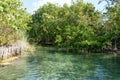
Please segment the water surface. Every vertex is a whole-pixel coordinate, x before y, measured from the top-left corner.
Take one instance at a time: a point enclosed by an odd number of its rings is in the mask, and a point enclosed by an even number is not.
[[[64,52],[56,51],[52,48],[46,48],[38,47],[36,51],[32,54],[28,56],[24,56],[12,62],[12,64],[8,66],[2,67],[0,67],[0,80],[120,80],[120,56],[115,56],[111,54],[86,54],[68,53]]]

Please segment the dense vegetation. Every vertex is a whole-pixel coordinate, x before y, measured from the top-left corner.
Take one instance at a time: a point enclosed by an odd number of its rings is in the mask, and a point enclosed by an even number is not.
[[[20,1],[21,0],[0,0],[0,46],[9,45],[10,45],[16,41],[16,40],[20,40],[22,36],[23,36],[25,35],[21,35],[21,30],[23,34],[23,32],[26,32],[24,31],[28,29],[27,22],[31,21],[30,20],[30,16],[26,13],[25,9],[21,8],[22,4]]]
[[[66,4],[62,5],[64,6],[55,5],[57,4],[48,3],[38,9],[32,16],[32,18],[33,22],[29,24],[31,26],[31,30],[29,32],[29,36],[32,42],[33,41],[34,41],[40,44],[50,44],[54,46],[65,48],[68,50],[72,50],[90,51],[99,52],[103,50],[104,49],[111,48],[117,50],[118,43],[119,45],[120,43],[120,9],[119,2],[109,0],[108,2],[110,6],[107,6],[106,8],[107,10],[108,11],[103,14],[100,12],[96,11],[93,5],[89,3],[84,3],[81,1],[73,2],[71,6],[69,6]],[[114,4],[112,7],[111,5],[114,3]],[[105,0],[101,0],[103,1]]]
[[[120,48],[120,1],[118,0],[100,0],[101,3],[101,1],[105,1],[109,4],[106,8],[106,12],[104,13],[95,10],[94,6],[90,3],[85,3],[81,0],[77,0],[77,1],[72,3],[72,5],[68,6],[69,5],[65,4],[62,6],[60,6],[56,4],[48,3],[40,7],[34,14],[30,16],[22,7],[21,8],[22,4],[19,0],[0,0],[0,46],[9,45],[13,43],[17,40],[20,40],[24,35],[23,33],[27,31],[30,41],[40,44],[48,45],[48,44],[53,46],[62,48],[66,48],[66,50],[77,51],[100,52],[104,50],[105,49],[112,49],[116,50]],[[32,21],[31,23],[31,18],[29,17],[32,17]],[[27,26],[29,25],[30,27]]]

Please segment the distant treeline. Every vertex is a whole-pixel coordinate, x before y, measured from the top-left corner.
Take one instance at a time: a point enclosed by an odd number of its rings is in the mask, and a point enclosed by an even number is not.
[[[65,4],[62,6],[60,6],[56,4],[48,3],[40,7],[32,16],[32,22],[28,25],[31,26],[31,30],[29,32],[28,30],[30,40],[35,42],[39,44],[47,45],[51,45],[56,47],[65,48],[68,50],[84,50],[90,52],[100,52],[104,50],[116,50],[119,48],[120,50],[120,5],[119,1],[109,0],[107,3],[109,3],[109,6],[105,7],[106,11],[105,13],[100,12],[95,10],[94,6],[90,3],[85,3],[82,1],[78,0],[77,2],[73,2],[71,6],[69,6],[66,4]]]

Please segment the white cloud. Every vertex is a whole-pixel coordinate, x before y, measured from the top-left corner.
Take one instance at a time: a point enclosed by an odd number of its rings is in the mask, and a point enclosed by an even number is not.
[[[64,5],[62,4],[67,3],[69,6],[71,4],[71,0],[37,0],[37,1],[33,3],[34,9],[35,10],[36,10],[41,6],[42,6],[48,2],[60,5]]]

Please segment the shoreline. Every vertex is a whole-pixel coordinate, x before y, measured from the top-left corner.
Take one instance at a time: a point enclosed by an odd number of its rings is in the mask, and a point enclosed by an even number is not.
[[[11,62],[19,58],[19,56],[16,56],[3,60],[0,61],[0,67],[8,66],[9,65],[13,63]]]
[[[15,56],[21,55],[28,47],[28,43],[24,41],[19,40],[17,41],[13,44],[8,46],[1,46],[0,49],[0,60],[4,60],[12,57]]]

